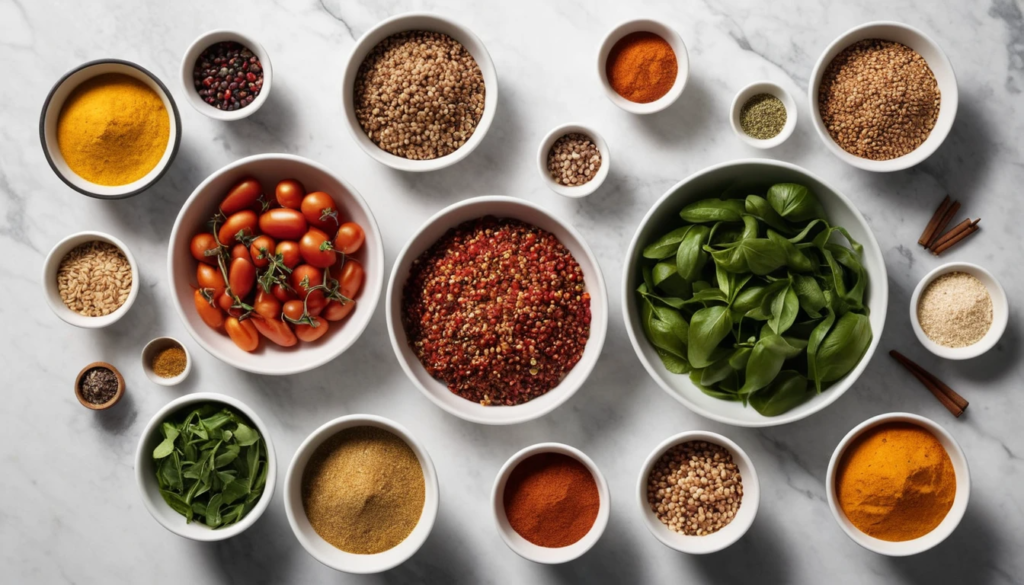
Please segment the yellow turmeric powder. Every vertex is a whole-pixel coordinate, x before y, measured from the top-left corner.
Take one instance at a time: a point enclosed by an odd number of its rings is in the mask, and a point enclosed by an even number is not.
[[[170,119],[161,97],[146,84],[125,74],[110,73],[97,76],[82,83],[69,95],[62,108],[57,125],[58,146],[65,161],[73,172],[90,182],[107,186],[126,185],[142,178],[158,165],[167,147],[170,133]]]
[[[835,489],[839,504],[848,519],[861,531],[873,537],[888,541],[907,541],[923,536],[940,524],[952,506],[956,491],[956,477],[949,455],[934,434],[917,425],[908,423],[887,423],[868,430],[849,445],[839,463]]]

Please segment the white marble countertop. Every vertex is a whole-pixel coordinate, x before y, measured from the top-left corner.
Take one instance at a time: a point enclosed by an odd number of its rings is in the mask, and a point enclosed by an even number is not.
[[[914,244],[936,204],[947,191],[964,202],[966,213],[984,218],[982,232],[947,257],[980,263],[1000,278],[1017,312],[1024,285],[1015,238],[1024,217],[1017,202],[1024,179],[1024,19],[1020,0],[863,2],[649,2],[507,2],[409,1],[169,2],[0,0],[0,246],[3,250],[0,359],[6,382],[0,426],[0,565],[5,583],[224,582],[506,583],[747,582],[781,583],[1024,583],[1024,444],[1018,419],[1024,410],[1021,322],[1015,311],[1003,341],[989,355],[967,362],[942,362],[922,349],[910,329],[907,306],[916,281],[941,262]],[[170,306],[164,256],[174,215],[194,187],[214,170],[245,155],[283,151],[310,157],[342,173],[368,200],[382,228],[388,267],[410,233],[441,207],[478,194],[507,194],[537,202],[576,225],[599,257],[611,296],[611,321],[602,359],[579,394],[539,421],[505,428],[464,423],[433,406],[405,378],[388,343],[382,305],[359,342],[336,361],[306,374],[277,378],[244,374],[214,359],[191,340]],[[619,292],[623,251],[643,214],[673,183],[706,166],[733,159],[767,156],[802,165],[844,191],[862,209],[882,246],[890,277],[890,309],[880,349],[855,387],[828,409],[796,424],[761,430],[733,428],[700,418],[661,391],[642,369],[624,333]],[[304,436],[327,420],[349,413],[372,413],[398,420],[427,444],[442,482],[441,510],[430,540],[409,562],[385,574],[363,578],[335,573],[305,554],[286,523],[280,474],[272,507],[250,531],[224,543],[200,544],[171,535],[150,518],[139,497],[132,464],[138,434],[159,407],[186,392],[221,391],[246,401],[269,423],[283,468]],[[458,18],[482,37],[499,71],[501,98],[494,124],[480,148],[457,166],[427,175],[401,174],[375,163],[355,145],[341,119],[339,73],[354,39],[389,14],[425,9]],[[814,61],[831,40],[853,25],[884,18],[920,26],[943,46],[958,73],[961,100],[955,126],[942,148],[925,163],[904,173],[872,174],[845,166],[823,148],[809,121],[806,87]],[[870,415],[904,410],[933,418],[952,432],[968,455],[974,481],[970,506],[960,528],[942,545],[915,558],[889,559],[863,550],[845,536],[828,511],[823,483],[828,459],[841,436]],[[184,131],[179,155],[165,178],[149,192],[125,201],[101,202],[74,193],[49,170],[39,146],[36,123],[45,93],[63,72],[87,60],[106,57],[130,59],[158,74],[176,94]],[[688,428],[718,431],[740,443],[755,461],[762,487],[761,509],[749,535],[726,551],[703,558],[667,550],[646,531],[632,496],[642,460],[665,437]],[[586,451],[604,471],[613,493],[609,529],[593,551],[565,566],[545,567],[522,560],[502,543],[490,519],[489,492],[499,466],[516,450],[539,441],[562,441]],[[74,329],[49,312],[39,291],[43,256],[60,237],[86,228],[107,231],[126,241],[141,264],[142,292],[127,318],[103,331]],[[646,118],[626,114],[604,98],[595,71],[596,50],[604,34],[621,20],[647,15],[663,19],[679,31],[690,49],[691,73],[686,91],[671,109]],[[272,56],[276,79],[268,104],[248,120],[226,124],[209,120],[186,105],[178,78],[179,60],[192,39],[212,28],[239,28],[259,39]],[[534,156],[541,137],[555,125],[572,121],[592,124],[607,138],[614,158],[610,179],[593,197],[571,202],[549,191],[536,172]],[[735,91],[758,78],[779,82],[797,97],[801,120],[787,144],[767,153],[745,147],[731,134],[726,115]],[[196,360],[191,378],[181,387],[161,388],[146,380],[138,360],[142,345],[159,334],[185,340]],[[72,397],[72,380],[83,364],[107,360],[121,368],[129,386],[124,402],[108,413],[89,413]],[[884,353],[897,347],[931,369],[972,402],[967,415],[956,421]]]

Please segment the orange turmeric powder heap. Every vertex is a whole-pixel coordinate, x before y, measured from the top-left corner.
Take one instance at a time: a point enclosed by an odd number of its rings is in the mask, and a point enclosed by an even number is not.
[[[667,94],[674,84],[678,73],[678,65],[675,53],[667,41],[657,34],[646,32],[635,32],[622,37],[611,49],[606,64],[606,72],[609,83],[616,92],[627,100],[638,103],[649,103],[657,100]]]
[[[918,425],[907,423],[887,423],[868,430],[849,445],[839,463],[835,489],[839,505],[851,523],[864,533],[881,540],[897,542],[915,539],[928,533],[938,526],[951,508],[956,491],[955,473],[948,453],[932,433]]]

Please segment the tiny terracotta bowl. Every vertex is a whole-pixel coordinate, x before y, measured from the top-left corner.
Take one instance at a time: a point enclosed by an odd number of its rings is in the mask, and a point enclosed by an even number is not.
[[[79,373],[76,378],[74,388],[75,395],[80,403],[85,407],[92,410],[104,410],[108,409],[120,401],[125,391],[125,382],[123,377],[119,371],[111,364],[104,362],[93,362],[84,367]],[[118,384],[117,390],[114,396],[106,402],[101,404],[94,404],[86,400],[82,395],[80,389],[81,382],[86,372],[96,368],[107,368],[115,374]]]

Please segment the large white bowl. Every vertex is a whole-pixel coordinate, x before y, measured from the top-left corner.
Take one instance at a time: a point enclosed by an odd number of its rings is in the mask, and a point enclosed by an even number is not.
[[[723,423],[749,427],[765,427],[785,424],[805,418],[834,402],[851,387],[867,366],[881,338],[887,309],[888,293],[887,273],[880,248],[865,219],[848,198],[809,172],[795,165],[766,159],[746,159],[719,164],[695,173],[674,186],[658,200],[643,219],[629,246],[626,256],[622,281],[623,310],[627,333],[639,359],[653,378],[665,391],[698,414]],[[664,366],[644,334],[639,316],[636,291],[641,281],[638,265],[642,250],[646,245],[678,224],[678,211],[691,202],[729,192],[745,195],[747,189],[760,189],[780,182],[792,182],[804,185],[815,193],[823,206],[831,225],[842,226],[865,248],[860,259],[869,276],[866,299],[873,336],[866,354],[849,374],[812,399],[779,416],[765,417],[741,403],[721,400],[706,395],[691,383],[688,376],[672,374]]]
[[[272,375],[287,375],[306,371],[322,365],[346,351],[358,338],[369,323],[379,298],[384,274],[384,255],[380,232],[369,206],[349,183],[325,167],[311,160],[289,154],[263,154],[248,157],[230,164],[215,172],[196,188],[180,210],[171,233],[168,252],[168,273],[173,303],[187,330],[200,346],[225,363],[252,373]],[[365,268],[365,280],[354,310],[345,320],[334,324],[324,337],[312,343],[301,342],[290,348],[283,348],[261,338],[260,346],[255,352],[247,353],[238,348],[225,333],[209,328],[195,311],[193,297],[195,286],[196,261],[191,255],[189,246],[193,236],[206,228],[206,223],[230,188],[249,175],[259,180],[267,192],[271,194],[278,181],[291,178],[299,180],[309,192],[324,191],[333,197],[343,218],[359,223],[366,235],[364,246],[354,256]]]
[[[379,573],[395,567],[404,562],[417,552],[426,540],[432,530],[439,508],[439,487],[437,475],[432,461],[424,445],[413,437],[403,426],[386,418],[370,415],[348,415],[333,420],[321,426],[308,436],[298,448],[287,471],[284,487],[285,509],[289,524],[303,548],[318,561],[338,571],[359,574]],[[353,554],[338,549],[318,535],[307,518],[302,500],[302,477],[309,460],[315,451],[322,443],[342,430],[361,426],[368,426],[380,428],[396,435],[408,444],[416,455],[422,468],[425,486],[425,498],[423,510],[416,526],[406,539],[393,548],[377,554]]]
[[[914,555],[930,549],[945,540],[957,527],[965,514],[970,496],[971,482],[969,468],[965,454],[951,434],[938,424],[924,417],[908,413],[889,413],[873,417],[856,426],[841,440],[830,459],[825,480],[829,507],[836,521],[847,535],[860,546],[879,554],[897,557]],[[909,541],[895,542],[882,540],[865,534],[850,522],[836,500],[835,488],[836,468],[848,446],[866,431],[879,425],[894,422],[901,422],[915,424],[931,432],[944,447],[950,458],[956,476],[956,492],[952,506],[945,517],[935,529],[921,537]]]
[[[136,450],[135,467],[136,480],[141,492],[144,505],[155,520],[172,533],[197,541],[208,542],[224,540],[242,533],[255,523],[268,507],[273,497],[276,481],[277,464],[275,450],[266,425],[254,411],[242,402],[230,396],[214,393],[193,393],[173,400],[158,411],[147,424],[141,436]],[[167,505],[161,496],[152,454],[157,445],[163,440],[160,430],[161,424],[174,413],[200,404],[209,402],[225,404],[246,416],[255,426],[263,438],[267,451],[268,472],[264,491],[254,508],[238,522],[224,528],[212,529],[200,522],[186,523],[186,519]]]
[[[493,120],[498,103],[498,84],[496,70],[490,56],[481,40],[468,28],[448,18],[428,13],[407,13],[388,18],[362,35],[350,53],[343,76],[342,102],[348,127],[354,139],[365,152],[380,163],[401,171],[418,172],[432,171],[447,167],[465,158],[482,142]],[[382,149],[366,136],[356,117],[354,103],[354,89],[356,77],[361,64],[374,47],[388,37],[402,32],[422,30],[446,34],[463,45],[479,66],[485,85],[484,113],[469,140],[454,152],[432,160],[413,160],[394,155]]]
[[[923,161],[938,149],[952,128],[958,107],[958,91],[956,77],[951,63],[937,43],[923,32],[913,27],[895,22],[870,22],[851,29],[832,42],[819,57],[811,74],[808,97],[812,121],[819,136],[829,151],[846,163],[864,170],[878,172],[890,172],[906,169]],[[853,44],[864,39],[879,39],[898,42],[911,48],[924,58],[934,75],[941,93],[940,111],[935,126],[926,140],[912,152],[894,159],[878,161],[860,157],[847,152],[834,141],[821,119],[818,98],[820,84],[826,68],[841,51]]]
[[[570,398],[582,385],[598,360],[605,339],[608,317],[607,294],[601,268],[589,247],[574,228],[535,204],[515,198],[500,196],[485,196],[466,200],[448,207],[436,214],[413,236],[400,253],[393,268],[387,290],[385,311],[391,343],[400,364],[412,382],[427,398],[449,413],[471,422],[499,425],[520,423],[543,416]],[[402,320],[402,289],[408,277],[412,263],[450,229],[464,222],[489,215],[514,218],[551,232],[568,249],[579,264],[584,275],[586,290],[591,296],[591,322],[590,335],[581,359],[557,386],[542,396],[516,406],[483,406],[452,393],[445,384],[429,375],[409,346]]]

